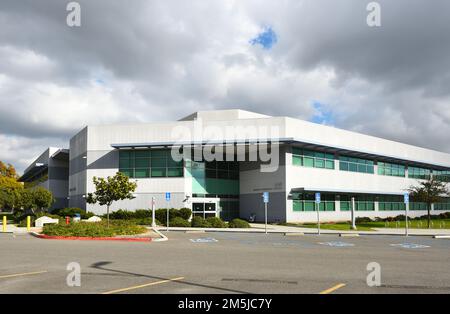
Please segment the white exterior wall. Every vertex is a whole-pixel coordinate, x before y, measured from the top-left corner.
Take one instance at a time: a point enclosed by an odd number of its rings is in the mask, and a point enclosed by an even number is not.
[[[93,191],[92,176],[104,177],[118,172],[118,152],[111,147],[112,144],[136,144],[160,142],[214,140],[218,141],[242,139],[271,138],[284,138],[312,144],[383,156],[450,168],[450,155],[444,153],[316,124],[286,117],[272,117],[233,110],[206,113],[202,112],[194,114],[182,121],[161,123],[93,126],[86,127],[71,139],[70,150],[71,166],[69,184],[70,206],[81,206],[82,196]],[[247,169],[240,173],[240,195],[260,194],[264,190],[285,195],[284,199],[270,205],[285,211],[286,221],[315,221],[315,213],[304,212],[295,214],[292,210],[292,201],[286,199],[290,189],[303,187],[309,190],[389,194],[402,194],[404,190],[418,181],[410,179],[341,171],[337,161],[335,170],[330,170],[292,166],[292,154],[286,153],[286,162],[274,173],[262,173],[257,169]],[[171,207],[190,206],[182,201],[191,194],[191,177],[180,178],[136,179],[138,183],[137,198],[129,201],[117,202],[112,208],[148,208],[152,196],[157,198],[157,208],[167,206],[164,200],[164,193],[171,191],[173,200]],[[321,212],[322,218],[332,220],[348,220],[349,212]],[[376,212],[363,211],[356,214],[363,216],[394,216],[403,212]],[[88,205],[86,209],[101,214],[106,210],[95,205]],[[200,126],[202,130],[208,129],[209,133],[203,134],[203,138],[196,133],[196,126]],[[424,213],[411,211],[411,215]],[[236,131],[228,133],[223,130]],[[200,119],[195,122],[189,119]]]
[[[374,194],[387,194],[400,195],[404,194],[409,187],[418,184],[419,180],[406,178],[378,175],[376,169],[374,174],[369,174],[345,171],[339,171],[339,162],[335,162],[335,170],[327,169],[311,168],[292,165],[292,153],[286,153],[286,186],[287,184],[286,199],[291,188],[304,188],[308,191],[336,192],[340,192],[344,194],[361,193]],[[293,200],[287,200],[287,222],[313,222],[317,221],[317,216],[316,212],[293,212]],[[339,202],[336,202],[335,211],[331,212],[320,211],[321,220],[326,221],[346,221],[351,219],[351,211],[340,211]],[[383,218],[404,215],[406,211],[378,211],[378,203],[375,203],[375,211],[355,211],[357,217],[368,217],[372,218],[379,217]],[[409,211],[409,215],[413,217],[425,215],[427,211]],[[438,213],[443,211],[435,211]]]

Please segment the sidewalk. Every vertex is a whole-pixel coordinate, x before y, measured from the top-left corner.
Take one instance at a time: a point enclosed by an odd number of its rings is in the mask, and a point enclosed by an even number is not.
[[[169,227],[169,231],[208,232],[230,232],[253,233],[264,233],[265,229],[264,224],[255,223],[251,223],[251,228],[203,228],[181,227]],[[321,229],[321,234],[337,235],[342,234],[377,235],[405,235],[405,229],[380,228],[373,231],[353,231],[327,230]],[[273,234],[292,234],[296,233],[311,234],[317,234],[317,228],[305,228],[289,226],[271,225],[267,225],[267,232]],[[425,236],[446,235],[450,236],[450,229],[409,229],[409,236]],[[160,226],[155,228],[162,232],[167,231],[166,227]]]

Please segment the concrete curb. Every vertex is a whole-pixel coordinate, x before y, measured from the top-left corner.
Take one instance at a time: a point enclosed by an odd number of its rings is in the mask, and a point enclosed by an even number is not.
[[[188,233],[197,232],[220,232],[229,233],[227,232],[236,233],[246,233],[263,234],[265,233],[264,229],[256,228],[243,229],[235,228],[200,228],[178,227],[169,227],[169,231],[175,231]],[[346,237],[346,236],[350,237],[365,236],[405,236],[405,232],[392,233],[394,232],[372,231],[361,231],[357,233],[354,232],[348,233],[340,231],[326,230],[321,230],[321,235],[332,235]],[[287,236],[290,234],[295,235],[293,234],[300,235],[300,234],[307,235],[317,235],[317,229],[295,231],[277,230],[269,229],[267,234],[278,234]],[[450,234],[440,234],[442,235],[434,234],[429,234],[415,233],[410,231],[409,236],[425,237],[446,236],[450,236]],[[160,227],[162,228],[166,229],[166,227]]]
[[[168,237],[166,236],[158,230],[155,228],[151,228],[151,230],[152,230],[160,236],[162,238],[156,239],[154,239],[153,242],[159,242],[168,241]]]
[[[450,235],[434,235],[433,238],[438,239],[450,239]]]
[[[33,232],[29,233],[35,237],[42,239],[64,240],[73,240],[94,241],[113,241],[134,242],[152,242],[153,240],[152,238],[134,237],[136,238],[128,237],[129,238],[125,237],[120,238],[116,237],[86,237],[64,236],[50,236]]]

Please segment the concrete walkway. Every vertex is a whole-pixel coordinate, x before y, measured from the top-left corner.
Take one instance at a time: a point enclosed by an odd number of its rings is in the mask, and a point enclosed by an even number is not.
[[[179,231],[200,233],[205,232],[234,232],[257,233],[265,233],[265,228],[264,224],[250,223],[251,228],[203,228],[181,227],[169,227],[169,231]],[[361,235],[405,235],[405,229],[380,228],[373,231],[351,231],[329,230],[321,229],[321,234],[348,235],[358,234]],[[267,233],[284,234],[317,234],[317,228],[306,228],[289,226],[271,225],[267,225]],[[409,236],[425,236],[446,235],[450,236],[450,229],[409,229]],[[155,228],[162,232],[166,231],[167,227],[159,226]]]

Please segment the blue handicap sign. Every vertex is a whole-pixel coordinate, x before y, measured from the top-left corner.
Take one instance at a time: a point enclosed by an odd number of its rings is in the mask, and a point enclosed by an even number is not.
[[[269,203],[269,192],[263,192],[263,199],[264,203]]]
[[[321,194],[319,193],[315,193],[315,201],[318,205],[321,201]]]
[[[409,195],[410,194],[406,193],[404,195],[404,203],[407,204],[409,203]]]
[[[171,197],[171,193],[170,192],[166,192],[165,195],[165,197],[166,201],[170,201]]]

